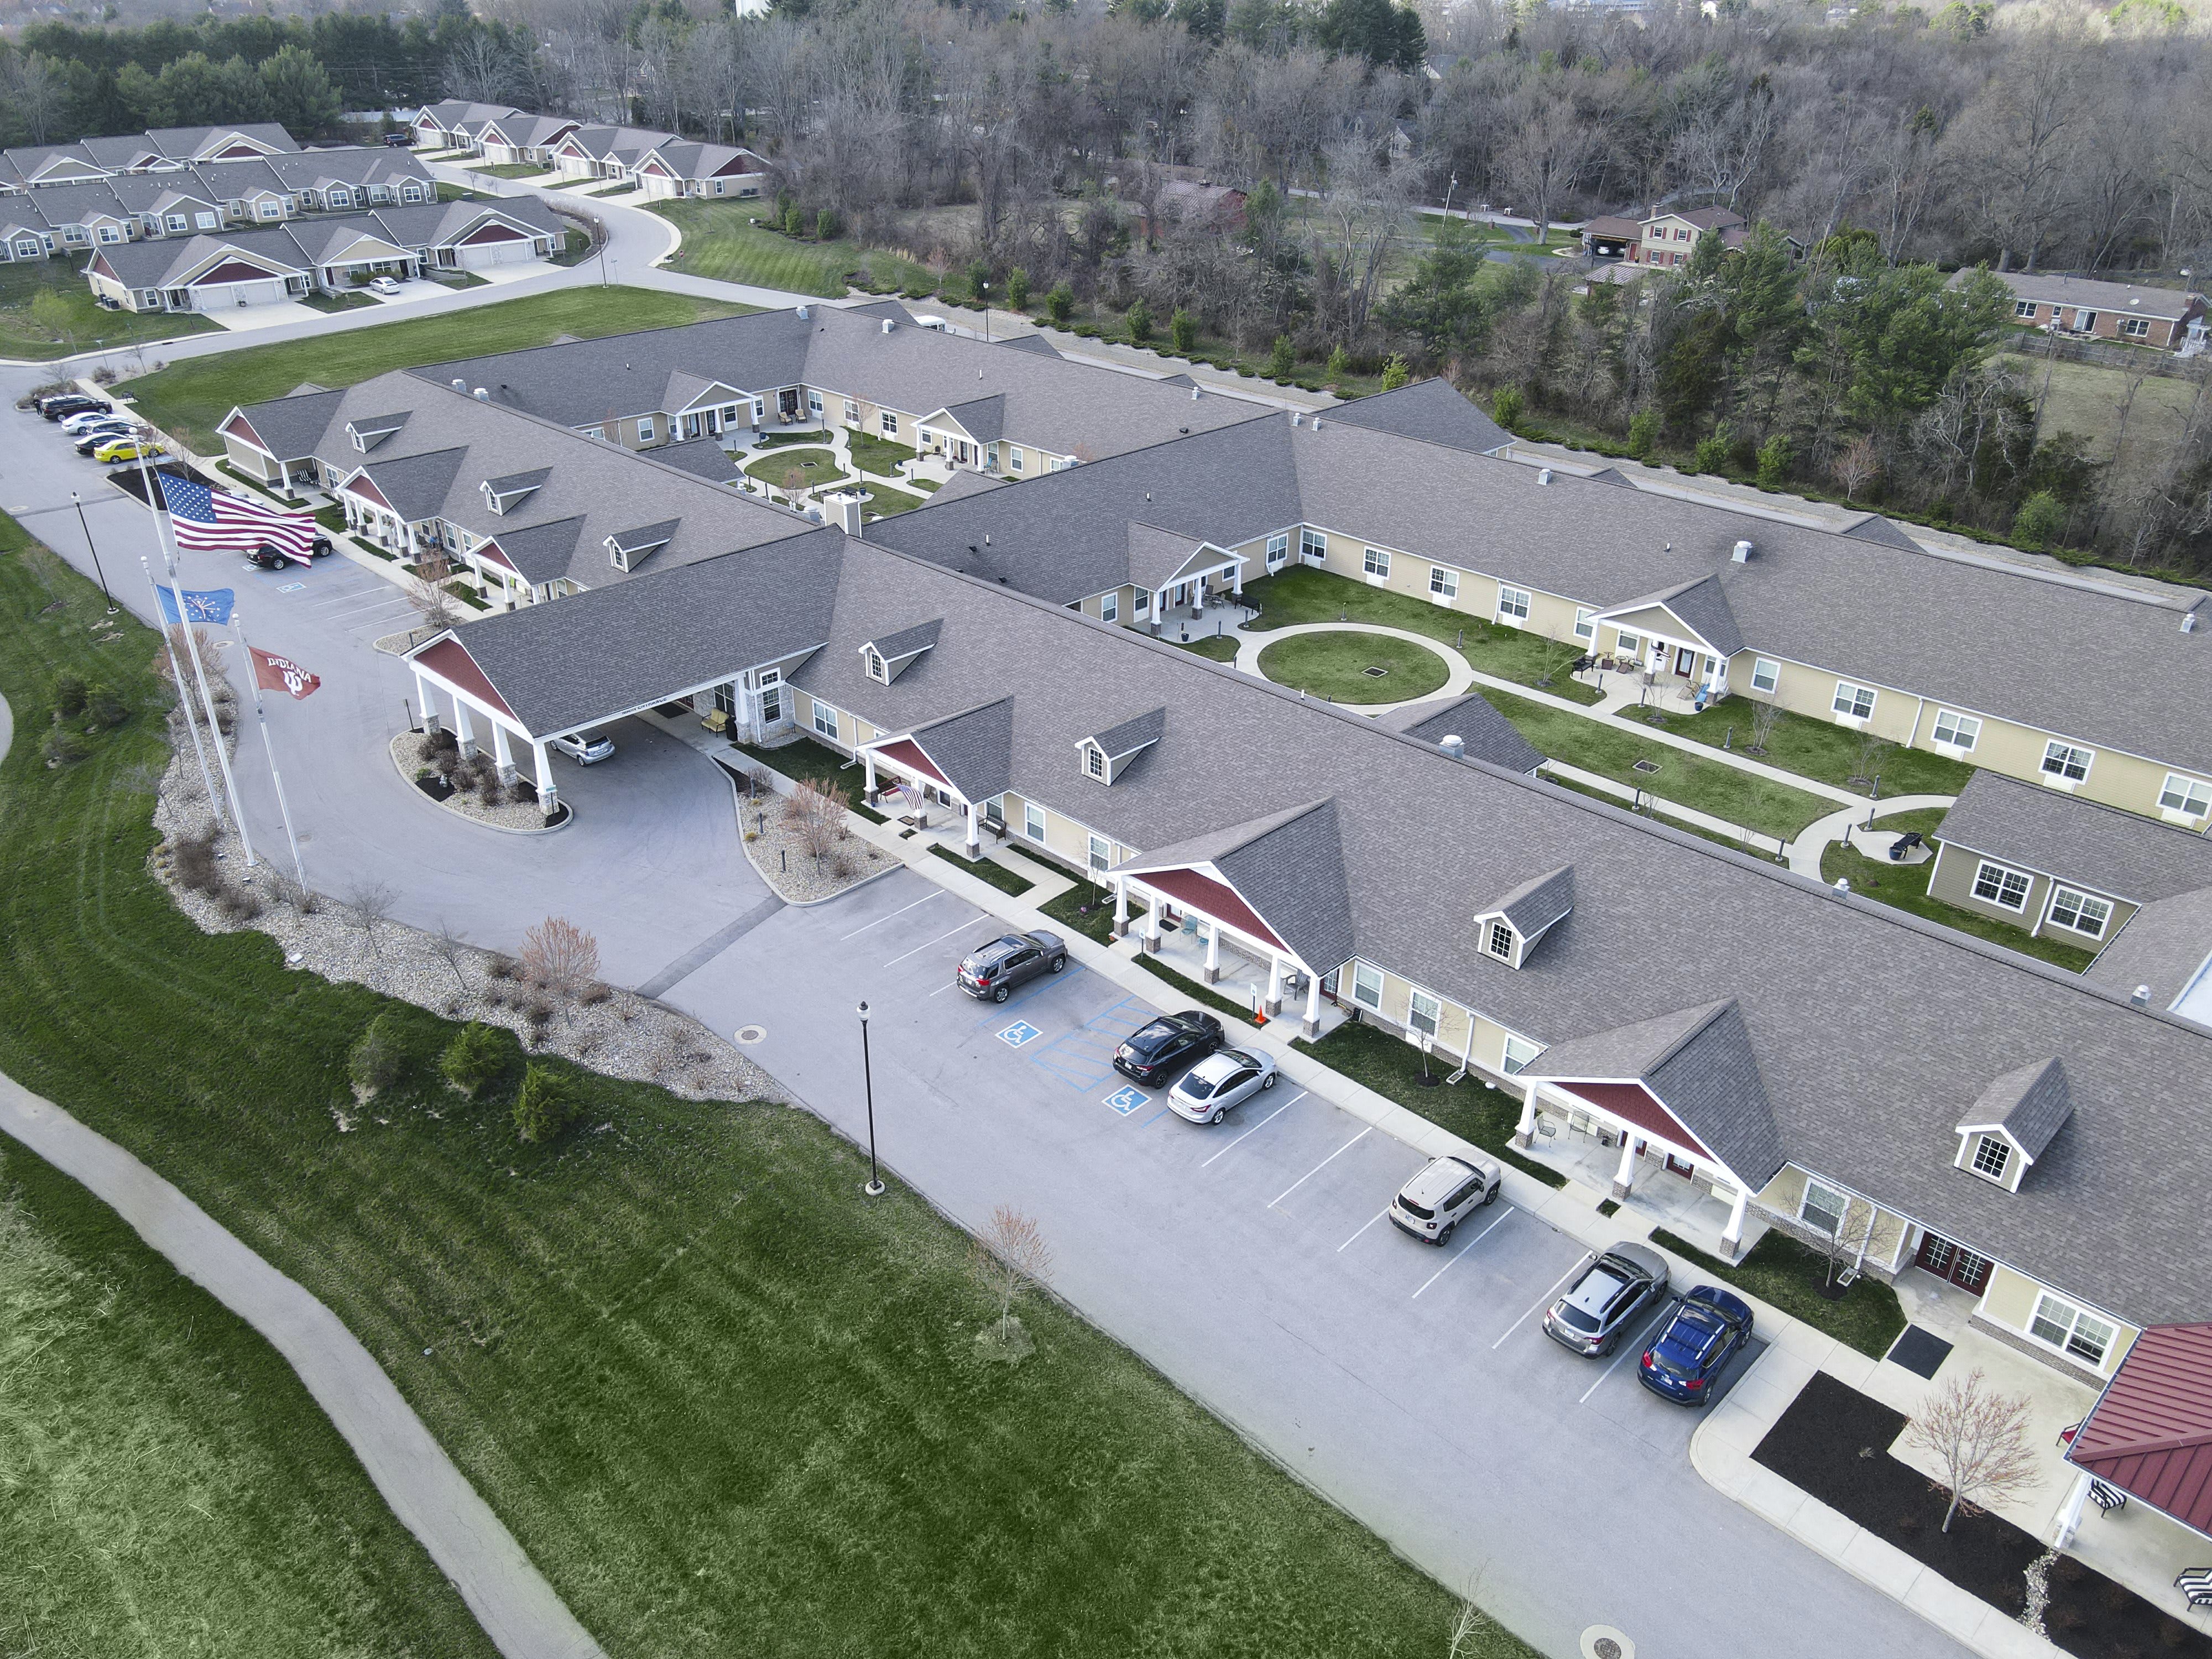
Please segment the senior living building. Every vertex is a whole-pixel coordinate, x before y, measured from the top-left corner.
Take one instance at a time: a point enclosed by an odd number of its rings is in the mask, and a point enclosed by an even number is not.
[[[656,130],[582,122],[568,118],[534,114],[506,106],[450,100],[427,106],[416,118],[412,131],[418,148],[473,149],[495,165],[538,164],[569,179],[598,179],[627,182],[652,198],[756,198],[762,195],[770,168],[765,158],[744,147],[685,138],[678,134]]]
[[[740,738],[772,744],[801,735],[854,757],[863,787],[902,784],[958,814],[972,846],[990,823],[1114,890],[1121,924],[1155,946],[1169,922],[1188,918],[1214,943],[1267,964],[1267,1000],[1315,1030],[1329,1000],[1515,1093],[1524,1144],[1581,1139],[1617,1150],[1617,1193],[1670,1181],[1700,1196],[1723,1249],[1741,1248],[1749,1217],[1842,1246],[1863,1272],[1936,1273],[1971,1302],[1978,1326],[2089,1381],[2110,1376],[2137,1330],[2212,1307],[2212,1269],[2197,1247],[2211,1152],[2194,1129],[2212,1035],[2124,995],[1560,789],[1528,773],[1528,752],[1495,752],[1476,699],[1377,722],[1200,659],[1039,587],[1056,554],[1045,538],[1134,507],[1071,489],[1106,464],[872,526],[892,544],[814,527],[451,629],[410,653],[423,699],[512,769],[526,748],[548,793],[547,739],[678,698],[726,709]],[[1421,442],[1330,419],[1321,434],[1272,416],[1198,441],[1243,445],[1205,468],[1223,502],[1220,544],[1235,544],[1248,487],[1288,488],[1337,441],[1371,472],[1376,441]],[[663,487],[654,459],[601,448],[637,517]],[[996,508],[993,557],[939,538],[943,521],[975,524]],[[1155,487],[1155,513],[1187,523],[1195,498]],[[1125,459],[1156,465],[1183,441]]]

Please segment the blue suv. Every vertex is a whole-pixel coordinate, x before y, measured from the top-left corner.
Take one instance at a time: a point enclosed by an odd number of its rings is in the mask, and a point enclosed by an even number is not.
[[[1642,1355],[1638,1375],[1645,1388],[1679,1403],[1700,1407],[1709,1402],[1712,1387],[1735,1355],[1748,1343],[1753,1329],[1753,1312],[1743,1301],[1728,1291],[1714,1285],[1699,1285],[1688,1291],[1663,1329]]]

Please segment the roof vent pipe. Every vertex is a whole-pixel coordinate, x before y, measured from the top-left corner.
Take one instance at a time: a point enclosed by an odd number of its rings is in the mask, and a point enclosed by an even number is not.
[[[1322,422],[1319,415],[1316,414],[1311,422],[1312,428],[1316,431],[1319,431],[1322,428]]]
[[[895,325],[893,319],[885,318],[881,320],[881,327],[880,331],[884,335],[888,335],[893,331]]]
[[[451,384],[453,389],[465,392],[467,388],[467,384],[465,379],[456,378],[452,380]]]
[[[1833,884],[1833,890],[1839,896],[1848,896],[1852,890],[1849,878],[1840,878]]]
[[[802,304],[796,307],[796,315],[799,320],[810,320],[810,309],[808,306]]]
[[[1447,734],[1439,740],[1439,748],[1446,754],[1455,758],[1464,758],[1464,742],[1459,735]]]
[[[490,399],[489,389],[480,386],[474,389],[472,395],[477,400],[488,403]]]
[[[2181,631],[2186,634],[2196,632],[2197,624],[2197,613],[2193,610],[2184,615],[2181,624]]]
[[[2147,1010],[2150,1005],[2151,992],[2148,985],[2138,985],[2132,993],[2129,1000],[2131,1006]]]
[[[1754,544],[1749,539],[1740,539],[1734,544],[1731,557],[1733,563],[1742,564],[1748,562],[1754,550]]]
[[[1294,428],[1303,425],[1303,412],[1293,410],[1291,414],[1291,422]]]
[[[1191,401],[1196,401],[1200,399],[1200,388],[1194,384],[1191,389]]]
[[[1540,469],[1538,475],[1538,481],[1540,485],[1549,486],[1553,481],[1553,471],[1549,467]]]

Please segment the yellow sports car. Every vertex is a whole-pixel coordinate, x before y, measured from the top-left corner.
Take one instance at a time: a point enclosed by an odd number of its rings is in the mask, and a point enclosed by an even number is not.
[[[150,458],[166,453],[162,446],[152,441],[125,437],[116,439],[98,447],[93,451],[93,459],[102,463],[137,460],[143,457]]]

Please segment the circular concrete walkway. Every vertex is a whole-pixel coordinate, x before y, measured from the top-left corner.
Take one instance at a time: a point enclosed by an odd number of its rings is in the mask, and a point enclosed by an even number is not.
[[[1464,693],[1477,685],[1476,672],[1462,654],[1433,637],[1413,631],[1371,623],[1325,623],[1295,624],[1256,633],[1234,629],[1229,636],[1238,641],[1238,651],[1232,665],[1255,677],[1267,678],[1259,665],[1259,657],[1268,646],[1297,635],[1321,633],[1347,633],[1376,635],[1425,647],[1443,660],[1449,672],[1443,685],[1419,697],[1379,703],[1340,703],[1336,706],[1370,716]]]

